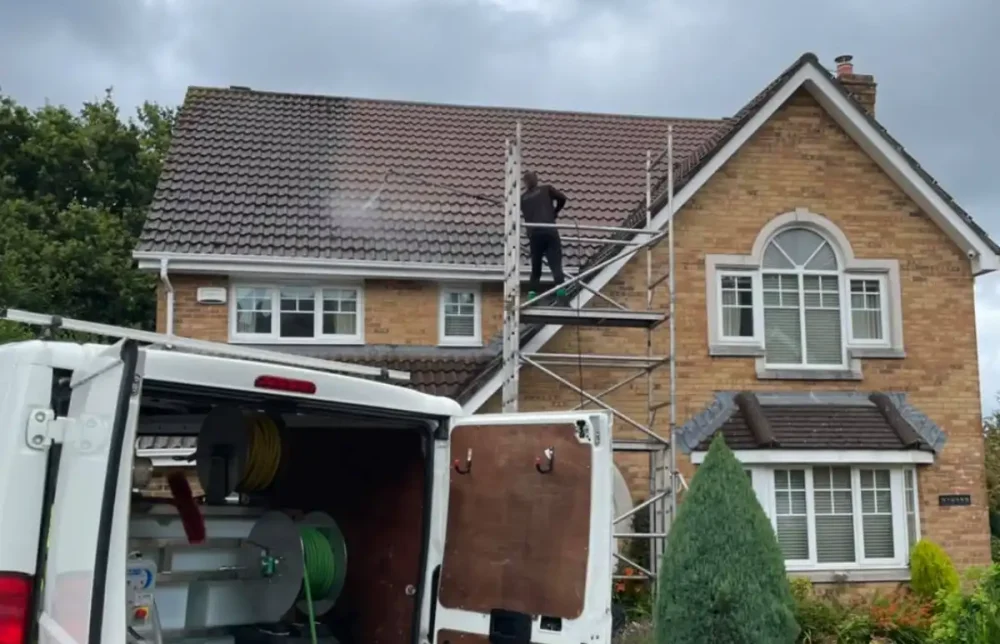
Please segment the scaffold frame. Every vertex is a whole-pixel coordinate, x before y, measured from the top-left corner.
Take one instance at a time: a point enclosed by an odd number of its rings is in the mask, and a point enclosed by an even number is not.
[[[626,577],[654,580],[669,530],[676,512],[678,488],[686,488],[686,483],[677,470],[676,452],[673,448],[676,436],[676,347],[673,220],[674,216],[674,178],[673,125],[668,126],[666,150],[655,159],[648,150],[645,159],[645,227],[604,226],[572,223],[536,224],[522,222],[520,205],[522,164],[521,124],[517,121],[513,140],[505,141],[503,361],[502,366],[502,410],[506,413],[518,411],[520,370],[524,365],[536,370],[582,396],[574,411],[592,404],[611,413],[615,419],[639,431],[645,438],[613,440],[614,452],[647,452],[649,456],[649,497],[614,520],[616,539],[648,539],[651,565],[643,567],[620,552],[615,552],[616,559],[640,572]],[[575,275],[530,298],[522,298],[522,234],[535,227],[571,231],[576,235],[563,237],[563,241],[590,244],[608,244],[620,249],[610,257],[581,268]],[[521,332],[524,324],[640,328],[645,330],[645,353],[641,355],[530,353],[521,350]],[[645,274],[645,309],[631,309],[592,287],[585,280],[613,263],[632,257],[644,250]],[[587,391],[549,368],[558,366],[603,367],[630,372],[618,382],[595,394]],[[640,420],[630,417],[607,402],[605,397],[645,376],[647,418]],[[653,172],[664,161],[667,166],[667,221],[665,229],[652,228]],[[641,532],[618,532],[617,525],[644,510],[650,513],[649,530]],[[668,245],[668,268],[665,275],[653,274],[653,248],[665,240]],[[665,401],[655,401],[654,376],[665,364],[669,370],[669,395]],[[653,332],[664,322],[668,324],[669,350],[666,356],[654,353]],[[665,285],[669,295],[667,311],[653,310],[654,292]],[[558,290],[572,287],[575,292],[568,301],[544,305]],[[657,431],[657,413],[665,407],[669,413],[666,433]],[[585,307],[584,290],[611,307]],[[616,579],[627,576],[615,574]]]

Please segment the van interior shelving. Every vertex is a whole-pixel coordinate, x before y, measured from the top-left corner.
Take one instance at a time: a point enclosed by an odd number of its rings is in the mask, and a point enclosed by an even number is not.
[[[145,494],[136,481],[129,519],[130,583],[140,594],[149,592],[148,581],[156,577],[156,614],[146,616],[151,607],[136,605],[146,627],[135,634],[151,636],[157,625],[165,641],[230,642],[310,641],[313,628],[321,642],[410,641],[418,617],[414,597],[422,582],[428,524],[431,425],[424,419],[378,416],[264,395],[246,395],[146,380],[137,432],[169,430],[172,435],[197,434],[199,449],[194,455],[198,481],[206,496],[198,507],[208,536],[192,545],[173,501]],[[299,552],[306,547],[305,565]]]

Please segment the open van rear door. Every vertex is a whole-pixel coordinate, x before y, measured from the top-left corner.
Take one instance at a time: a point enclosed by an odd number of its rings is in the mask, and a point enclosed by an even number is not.
[[[124,575],[126,560],[125,526],[120,522],[127,521],[130,482],[131,450],[138,416],[142,354],[134,341],[124,340],[105,349],[73,373],[70,385],[72,391],[67,417],[48,423],[59,435],[50,436],[61,448],[47,538],[40,546],[47,549],[38,623],[38,643],[43,644],[95,644],[124,637],[124,615],[125,589],[121,579],[108,584],[109,562]]]
[[[494,641],[515,644],[555,642],[610,642],[611,630],[612,471],[611,420],[609,413],[590,411],[474,415],[454,420],[450,431],[450,461],[437,469],[447,471],[447,510],[443,538],[443,556],[433,621],[432,641],[438,644],[462,644]]]

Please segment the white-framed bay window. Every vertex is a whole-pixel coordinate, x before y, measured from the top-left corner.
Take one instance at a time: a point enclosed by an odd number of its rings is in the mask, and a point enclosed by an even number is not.
[[[908,567],[910,549],[919,538],[919,510],[917,500],[917,479],[915,465],[885,464],[850,465],[838,464],[775,464],[747,466],[757,498],[773,526],[789,572],[832,572],[904,570]]]
[[[899,260],[857,259],[846,236],[825,217],[801,209],[777,217],[762,228],[750,255],[706,255],[706,272],[710,354],[720,356],[756,356],[759,377],[860,378],[860,357],[903,358]]]
[[[229,335],[231,342],[306,344],[360,344],[364,343],[363,287],[359,284],[321,285],[271,284],[235,284],[231,286]]]
[[[439,323],[439,344],[449,346],[482,346],[482,300],[480,285],[441,285],[440,290],[440,298],[438,319]]]

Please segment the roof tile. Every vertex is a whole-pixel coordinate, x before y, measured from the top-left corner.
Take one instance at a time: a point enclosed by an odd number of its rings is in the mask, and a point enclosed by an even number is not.
[[[675,145],[679,156],[694,151],[724,124],[721,120],[677,119],[500,108],[453,106],[194,87],[188,92],[138,250],[191,253],[268,255],[365,260],[429,262],[464,265],[499,264],[502,260],[502,208],[470,194],[497,201],[502,197],[505,138],[513,136],[516,121],[521,120],[525,165],[538,171],[542,180],[556,185],[570,197],[566,213],[582,224],[618,225],[644,194],[645,151],[657,152],[665,147],[668,125],[675,125]],[[593,252],[593,247],[566,243],[567,262],[578,262]]]
[[[717,414],[711,423],[699,429],[685,427],[678,431],[699,431],[701,439],[695,450],[707,450],[715,434],[721,431],[727,445],[734,450],[768,449],[881,450],[917,449],[931,451],[932,447],[909,421],[904,418],[889,397],[881,393],[855,396],[789,393],[777,395],[741,392],[733,396],[733,404],[721,414]]]

